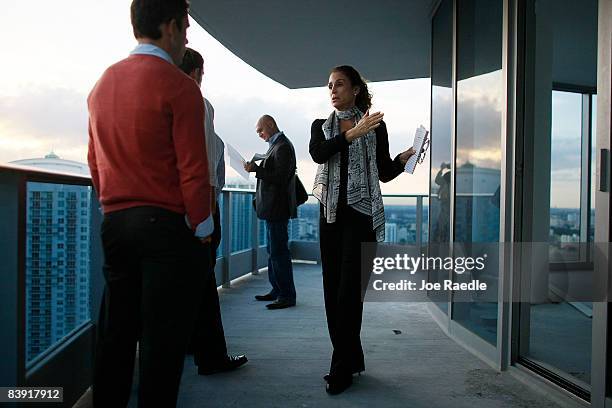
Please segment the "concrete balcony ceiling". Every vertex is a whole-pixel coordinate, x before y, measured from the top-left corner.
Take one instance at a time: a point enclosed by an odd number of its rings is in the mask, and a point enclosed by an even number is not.
[[[355,0],[349,2],[317,0],[293,1],[271,0],[263,2],[254,2],[243,0],[210,1],[200,0],[191,0],[190,14],[202,27],[238,57],[265,75],[290,88],[300,88],[322,86],[327,83],[329,70],[334,66],[344,64],[354,65],[369,81],[380,81],[429,77],[431,24],[432,0],[385,0],[378,2]]]
[[[330,68],[343,64],[353,65],[370,81],[382,81],[430,77],[431,19],[438,0],[382,0],[378,2],[354,0],[349,3],[340,1],[310,0],[288,2],[280,0],[253,2],[242,0],[208,1],[204,0],[192,0],[190,14],[202,27],[238,57],[265,75],[289,88],[302,88],[326,85]],[[536,32],[546,43],[545,48],[550,50],[552,82],[571,86],[596,88],[597,26],[590,22],[597,20],[597,2],[592,0],[581,2],[569,0],[540,0],[538,8],[546,12],[540,13]],[[474,31],[469,24],[463,34],[464,49],[459,54],[459,80],[501,69],[502,55],[495,52],[500,46],[501,38],[490,34],[499,31],[500,20],[486,17],[486,8],[477,23],[487,28]],[[453,52],[450,42],[436,52]],[[475,59],[473,51],[475,47],[481,48],[480,57]],[[437,81],[438,85],[449,86],[443,82]],[[443,64],[447,60],[438,58]]]

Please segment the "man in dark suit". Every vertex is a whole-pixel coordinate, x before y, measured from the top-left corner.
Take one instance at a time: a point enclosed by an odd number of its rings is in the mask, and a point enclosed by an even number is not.
[[[269,148],[260,166],[253,162],[248,162],[244,164],[245,171],[254,172],[257,179],[256,200],[256,210],[258,218],[265,220],[267,229],[268,275],[272,289],[268,294],[255,296],[258,301],[275,301],[265,306],[269,309],[280,309],[295,306],[296,302],[296,293],[294,284],[290,250],[288,244],[288,220],[296,216],[294,177],[296,166],[296,159],[294,149],[288,138],[280,131],[274,119],[269,115],[263,115],[256,124],[256,131],[260,138],[269,143]]]

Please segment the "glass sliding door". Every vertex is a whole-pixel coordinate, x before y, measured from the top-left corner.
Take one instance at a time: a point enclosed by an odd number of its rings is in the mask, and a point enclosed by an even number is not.
[[[502,72],[502,36],[503,0],[457,0],[457,35],[456,132],[454,240],[456,244],[489,243],[499,242],[501,160],[502,110],[505,105]],[[486,295],[469,300],[453,301],[452,319],[470,331],[495,346],[497,338],[497,285],[499,269],[494,260],[495,256],[489,256],[490,263],[484,271],[461,275],[460,281],[480,280],[487,283],[488,289]]]
[[[573,1],[567,0],[527,0],[526,5],[526,39],[524,151],[524,188],[520,202],[522,207],[521,234],[523,242],[535,243],[529,254],[523,253],[520,266],[522,298],[520,313],[519,362],[584,399],[590,399],[592,351],[593,305],[588,295],[593,293],[593,266],[589,242],[593,242],[594,195],[593,172],[594,167],[593,94],[596,89],[598,0]],[[572,295],[572,288],[583,295],[579,300]]]
[[[594,231],[595,134],[593,126],[595,102],[596,98],[584,88],[583,92],[552,90],[552,119],[550,160],[551,164],[549,257],[552,264],[571,263],[584,267],[592,262],[592,246],[579,244],[593,242]]]

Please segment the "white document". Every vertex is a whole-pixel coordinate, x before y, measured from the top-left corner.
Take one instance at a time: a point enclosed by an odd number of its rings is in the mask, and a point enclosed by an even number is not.
[[[244,168],[244,163],[246,162],[239,152],[228,143],[226,143],[228,156],[229,158],[229,163],[230,167],[234,169],[237,173],[247,180],[249,179],[249,173]]]
[[[408,160],[405,166],[405,172],[413,174],[420,157],[426,153],[422,152],[423,148],[428,137],[428,131],[421,125],[416,131],[413,143],[413,148],[415,152]]]

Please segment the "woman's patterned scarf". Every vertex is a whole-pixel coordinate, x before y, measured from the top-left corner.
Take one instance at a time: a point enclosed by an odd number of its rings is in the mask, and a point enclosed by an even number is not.
[[[372,217],[377,242],[385,241],[385,221],[384,208],[379,181],[376,157],[376,132],[372,130],[365,135],[352,141],[349,146],[347,192],[347,204],[357,211]],[[336,219],[340,189],[340,176],[341,154],[337,153],[330,158],[326,163],[319,165],[315,179],[313,194],[323,205],[327,223],[334,223]],[[323,131],[327,141],[341,134],[339,121],[353,118],[357,123],[364,115],[356,106],[346,111],[333,111],[322,126]]]

